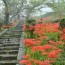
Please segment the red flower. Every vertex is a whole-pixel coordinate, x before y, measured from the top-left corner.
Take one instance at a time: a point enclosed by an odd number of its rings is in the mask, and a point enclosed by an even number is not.
[[[27,54],[22,57],[25,59],[29,58],[29,55]]]
[[[39,51],[43,52],[45,50],[54,49],[58,49],[54,46],[53,46],[46,44],[48,45],[40,46],[36,46],[32,47],[32,51],[31,49],[32,52]]]
[[[31,25],[29,29],[29,30],[33,30],[34,28],[35,27]]]
[[[32,52],[39,51],[43,51],[43,46],[36,46],[32,47],[32,51],[31,49]]]
[[[32,46],[36,44],[35,39],[25,39],[24,41],[26,46]]]
[[[58,49],[54,46],[52,46],[48,44],[46,45],[44,45],[43,48],[44,50],[53,49]]]
[[[35,60],[35,63],[39,65],[50,65],[50,61],[48,60],[43,61],[37,60]]]
[[[57,45],[57,43],[52,40],[49,40],[49,43],[52,44]]]
[[[27,65],[32,65],[30,61],[28,60],[22,60],[18,63],[22,64]]]
[[[28,62],[28,60],[22,60],[18,63],[23,64],[27,64]]]
[[[63,30],[64,34],[65,32],[65,27]]]
[[[61,50],[53,50],[55,51],[51,51],[48,55],[49,58],[55,58],[59,57],[59,52],[60,54]]]

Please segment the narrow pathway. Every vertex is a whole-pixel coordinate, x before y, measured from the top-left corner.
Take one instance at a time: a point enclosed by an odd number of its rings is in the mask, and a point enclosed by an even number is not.
[[[14,31],[10,32],[12,31],[8,31],[0,37],[0,65],[16,65],[18,63],[17,59],[19,48],[19,43],[20,33],[21,35],[20,31]]]

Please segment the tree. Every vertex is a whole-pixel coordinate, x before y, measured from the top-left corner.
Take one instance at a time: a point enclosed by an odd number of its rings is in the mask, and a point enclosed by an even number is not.
[[[25,6],[25,10],[24,11],[26,15],[26,19],[30,17],[32,13],[34,13],[40,11],[41,11],[41,9],[45,6],[43,6],[45,1],[47,0],[29,0],[29,3]]]
[[[56,15],[63,15],[65,12],[65,0],[53,0],[49,1],[47,0],[46,5],[54,10],[52,11],[56,13]]]
[[[5,17],[4,18],[4,24],[8,25],[8,22],[12,20],[15,16],[19,16],[20,13],[24,14],[23,13],[26,15],[26,20],[31,14],[32,13],[33,13],[37,11],[41,11],[39,10],[44,7],[45,6],[43,6],[46,0],[39,0],[41,1],[37,0],[2,0],[4,4]]]
[[[4,24],[8,25],[8,24],[10,20],[11,19],[19,13],[22,7],[26,1],[27,0],[2,0],[4,4],[4,10],[5,14],[3,15],[5,15],[4,20]]]

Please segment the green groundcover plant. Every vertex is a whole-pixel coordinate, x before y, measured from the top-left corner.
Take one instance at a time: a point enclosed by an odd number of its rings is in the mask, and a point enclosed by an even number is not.
[[[29,25],[24,25],[23,28],[25,31],[25,36],[24,43],[26,47],[24,48],[26,49],[25,54],[23,57],[23,59],[18,63],[25,65],[65,65],[65,61],[63,60],[65,56],[64,54],[65,52],[64,53],[65,47],[64,49],[65,43],[65,29],[64,27],[61,31],[61,26],[60,28],[59,23],[39,23],[41,24],[36,23],[38,24],[27,26]]]

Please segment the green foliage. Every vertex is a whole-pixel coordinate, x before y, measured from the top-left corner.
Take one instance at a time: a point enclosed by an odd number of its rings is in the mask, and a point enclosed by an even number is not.
[[[57,14],[55,15],[60,15],[64,14],[65,10],[65,0],[52,0],[50,1],[48,0],[46,4],[47,6],[53,9],[53,11]]]
[[[27,19],[27,23],[31,25],[35,25],[36,23],[34,19]]]
[[[60,22],[61,29],[65,28],[65,19],[61,19]]]
[[[46,33],[46,34],[49,38],[49,40],[52,40],[57,41],[59,38],[59,33],[58,32],[54,33],[50,32],[51,33]]]

